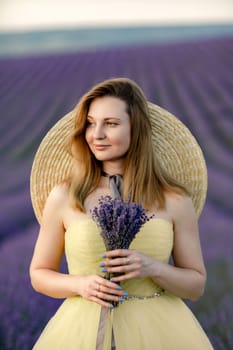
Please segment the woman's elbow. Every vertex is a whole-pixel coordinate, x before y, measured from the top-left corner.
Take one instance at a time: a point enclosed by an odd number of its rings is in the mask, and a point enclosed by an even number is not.
[[[197,277],[195,281],[195,285],[193,286],[191,294],[189,299],[194,302],[200,299],[203,295],[205,290],[206,280],[206,272],[202,272],[204,273],[198,273]]]
[[[32,287],[35,291],[40,293],[41,292],[40,287],[40,283],[38,281],[37,274],[37,270],[33,268],[30,267],[29,274],[30,278],[30,282]]]
[[[30,269],[29,274],[30,278],[30,282],[33,289],[38,292],[37,288],[37,284],[34,277],[34,271]]]

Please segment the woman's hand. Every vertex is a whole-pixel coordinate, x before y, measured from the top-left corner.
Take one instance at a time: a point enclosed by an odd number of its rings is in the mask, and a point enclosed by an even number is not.
[[[100,264],[103,268],[102,272],[116,273],[121,275],[111,279],[111,281],[118,282],[134,278],[143,278],[151,276],[152,272],[155,267],[156,261],[152,258],[134,250],[122,249],[118,249],[116,250],[108,251],[104,254],[105,260]]]
[[[114,301],[116,302],[120,302],[124,301],[123,296],[127,296],[127,293],[123,292],[121,287],[115,283],[104,278],[98,275],[90,275],[86,276],[79,276],[77,293],[81,296],[86,299],[97,303],[104,307],[112,308],[114,306],[110,303]]]

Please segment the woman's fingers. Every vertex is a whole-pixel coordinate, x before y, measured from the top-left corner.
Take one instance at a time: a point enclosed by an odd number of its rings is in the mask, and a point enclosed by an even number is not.
[[[117,296],[122,296],[122,294],[123,292],[121,287],[117,284],[112,281],[99,276],[99,279],[95,283],[93,286],[93,290],[96,292],[101,293],[105,293]]]
[[[101,264],[100,262],[100,267],[102,267],[102,272],[106,272],[119,275],[114,277],[110,279],[115,282],[118,282],[132,278],[143,278],[148,276],[150,271],[149,268],[154,262],[151,258],[135,250],[119,249],[117,250],[109,251],[105,253],[106,258]]]
[[[141,267],[141,265],[137,263],[128,263],[130,264],[115,266],[110,266],[106,267],[104,271],[111,273],[124,273],[140,269]],[[111,280],[113,281],[112,278]]]
[[[98,298],[99,297],[93,296],[88,300],[95,302],[100,305],[104,307],[111,308],[113,308],[113,305],[110,301],[110,303]]]
[[[100,262],[100,267],[102,267],[102,272],[121,273],[125,273],[134,270],[140,269],[142,265],[142,260],[140,256],[134,251],[126,250],[116,250],[112,252],[115,257],[115,254],[120,253],[122,257],[108,258],[101,263]],[[126,254],[128,255],[123,255]]]
[[[101,306],[113,308],[112,302],[120,302],[124,301],[123,295],[125,294],[122,290],[116,289],[114,286],[114,289],[110,288],[107,287],[103,285],[99,285],[98,288],[93,289],[90,297],[89,300],[93,301],[101,305]],[[115,283],[112,282],[110,283],[115,285]]]
[[[111,280],[117,283],[119,282],[128,280],[134,278],[138,278],[139,276],[139,275],[138,271],[134,271],[127,273],[111,278]]]
[[[100,276],[98,277],[101,279],[97,282],[102,286],[100,287],[104,287],[110,289],[117,291],[115,292],[119,291],[119,286],[115,283]]]
[[[101,286],[101,288],[97,291],[99,292],[103,294],[103,293],[118,296],[116,297],[121,297],[123,293],[122,289],[118,289],[114,288],[115,289],[104,287],[106,286]]]
[[[117,250],[113,250],[105,252],[103,255],[104,258],[110,258],[110,259],[118,257],[126,257],[131,254],[131,251],[127,249],[115,249]]]
[[[101,267],[105,267],[107,266],[112,267],[122,265],[128,265],[134,261],[134,258],[129,256],[126,257],[119,258],[115,258],[105,260],[102,264],[101,262]]]
[[[109,280],[107,280],[102,277],[97,275],[92,275],[94,276],[87,276],[87,282],[89,282],[87,286],[86,293],[84,293],[83,297],[91,301],[92,301],[96,302],[102,306],[107,307],[113,307],[112,303],[115,302],[120,302],[124,301],[123,295],[128,295],[122,289],[119,285]]]

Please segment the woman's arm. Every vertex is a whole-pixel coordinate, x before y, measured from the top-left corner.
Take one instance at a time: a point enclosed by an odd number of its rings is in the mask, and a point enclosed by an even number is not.
[[[31,282],[34,289],[39,292],[55,298],[62,298],[74,295],[73,284],[75,278],[79,279],[78,276],[71,276],[58,272],[63,254],[64,250],[64,230],[62,217],[64,208],[64,204],[66,201],[66,188],[62,185],[54,188],[49,195],[44,210],[41,225],[30,267],[30,272]]]
[[[170,211],[173,218],[174,226],[174,243],[173,254],[174,266],[163,264],[157,264],[156,274],[154,276],[154,280],[175,295],[195,301],[203,294],[206,280],[206,272],[203,260],[202,252],[200,244],[198,225],[195,211],[191,199],[186,196],[174,196],[168,198],[168,210]]]
[[[173,252],[174,266],[169,264],[158,261],[139,252],[130,250],[117,250],[106,253],[107,258],[115,258],[114,260],[105,260],[105,268],[110,272],[121,272],[126,273],[121,276],[111,279],[116,282],[132,278],[141,278],[150,277],[164,289],[179,297],[192,300],[197,300],[203,294],[206,280],[206,273],[200,245],[198,228],[196,214],[191,199],[186,196],[170,195],[167,200],[167,210],[173,219],[174,229],[174,247]],[[116,259],[117,255],[120,259]],[[118,267],[111,267],[114,265]]]
[[[33,288],[40,293],[56,298],[64,298],[72,296],[80,295],[87,299],[98,303],[106,307],[112,306],[109,302],[114,301],[118,301],[124,292],[117,289],[118,287],[115,283],[106,280],[102,277],[97,275],[84,276],[64,274],[59,271],[60,265],[64,250],[64,234],[63,217],[66,206],[67,206],[68,196],[66,185],[59,185],[53,189],[47,199],[43,214],[41,226],[30,266],[30,275]]]

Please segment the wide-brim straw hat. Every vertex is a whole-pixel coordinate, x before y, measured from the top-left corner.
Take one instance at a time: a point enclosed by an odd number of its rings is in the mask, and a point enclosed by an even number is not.
[[[171,176],[177,180],[189,190],[198,218],[203,208],[205,202],[207,190],[207,172],[205,160],[201,149],[198,143],[187,127],[171,113],[164,109],[154,104],[148,102],[150,118],[152,127],[152,138],[157,156],[161,164]],[[67,151],[65,146],[67,139],[74,128],[75,114],[75,109],[62,118],[51,128],[42,141],[35,156],[32,168],[30,182],[32,204],[37,220],[41,222],[42,215],[44,206],[49,193],[53,187],[68,178],[72,170],[72,157]]]

